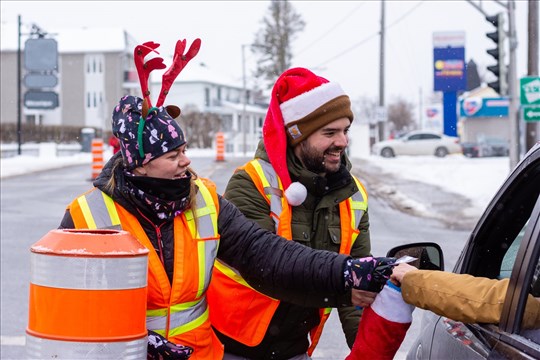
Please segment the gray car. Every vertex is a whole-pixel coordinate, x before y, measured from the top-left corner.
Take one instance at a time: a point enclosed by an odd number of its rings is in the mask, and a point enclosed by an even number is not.
[[[540,329],[526,330],[521,327],[527,295],[531,294],[536,297],[540,297],[540,141],[527,154],[511,173],[494,197],[475,227],[456,264],[454,272],[495,279],[509,278],[510,281],[499,324],[467,324],[426,312],[422,319],[421,332],[409,351],[407,360],[434,359],[540,359]],[[435,246],[427,246],[423,244],[408,244],[399,248],[400,255],[409,251],[417,253],[419,248],[426,248],[431,253],[429,262],[442,269],[442,251]],[[393,257],[396,252],[393,248],[388,255]]]

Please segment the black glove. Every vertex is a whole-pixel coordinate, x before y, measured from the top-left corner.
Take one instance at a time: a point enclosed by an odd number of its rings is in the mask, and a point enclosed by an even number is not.
[[[364,258],[347,260],[344,273],[346,288],[350,288],[351,287],[358,290],[363,290],[373,292],[380,292],[389,278],[395,265],[396,258],[390,257],[368,257]]]
[[[148,333],[148,339],[147,360],[187,360],[193,352],[192,348],[187,346],[179,345],[173,343],[164,338],[164,337],[153,331],[149,330]]]

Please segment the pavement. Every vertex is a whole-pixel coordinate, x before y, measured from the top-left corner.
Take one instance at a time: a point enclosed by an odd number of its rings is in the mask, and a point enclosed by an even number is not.
[[[354,158],[352,162],[352,172],[367,188],[369,197],[376,197],[384,199],[390,206],[398,210],[415,216],[434,219],[438,220],[450,229],[461,230],[472,230],[478,220],[477,216],[468,214],[463,211],[472,205],[470,200],[462,195],[449,192],[435,185],[402,179],[384,171],[381,167],[375,165],[366,159]]]

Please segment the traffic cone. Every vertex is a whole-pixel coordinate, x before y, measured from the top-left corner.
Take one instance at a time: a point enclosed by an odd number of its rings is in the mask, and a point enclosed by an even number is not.
[[[146,303],[147,299],[147,272],[148,250],[126,231],[108,230],[52,230],[31,247],[31,271],[29,305],[29,315],[26,344],[27,356],[32,359],[147,359]]]
[[[225,161],[225,146],[224,135],[221,131],[216,134],[216,151],[217,149],[216,161]]]
[[[92,169],[91,180],[95,180],[98,177],[102,170],[104,165],[103,150],[103,139],[93,139],[91,144],[92,162]]]

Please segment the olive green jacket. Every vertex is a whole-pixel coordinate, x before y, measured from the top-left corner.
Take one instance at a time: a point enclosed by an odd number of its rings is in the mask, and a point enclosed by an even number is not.
[[[308,189],[307,199],[299,206],[292,207],[292,232],[293,240],[312,248],[339,252],[341,239],[339,208],[338,204],[359,190],[350,174],[351,165],[345,154],[342,157],[342,169],[329,179],[317,175],[305,169],[289,147],[287,157],[289,171],[292,181],[299,181]],[[239,170],[231,177],[225,192],[224,197],[234,204],[250,219],[255,221],[262,227],[271,231],[275,231],[275,226],[269,214],[269,205],[259,192],[248,174],[243,170]],[[358,327],[361,311],[351,306],[338,309],[341,322],[349,347],[352,347]],[[370,244],[369,217],[367,209],[359,224],[360,232],[351,250],[351,257],[362,257],[369,256],[371,249]],[[263,142],[261,141],[254,157],[269,161]],[[282,337],[290,337],[287,333]]]
[[[401,286],[403,299],[408,303],[456,321],[467,323],[488,323],[495,324],[499,323],[508,286],[509,279],[499,280],[473,276],[466,274],[457,274],[443,271],[415,270],[405,274]],[[540,301],[529,294],[522,325],[526,328],[540,328]]]

